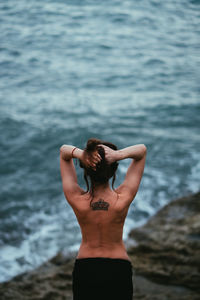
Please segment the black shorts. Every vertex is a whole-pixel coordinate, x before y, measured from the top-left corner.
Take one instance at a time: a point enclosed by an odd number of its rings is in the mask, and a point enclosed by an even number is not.
[[[132,300],[133,294],[133,280],[132,275],[133,275],[131,262],[125,259],[113,258],[96,257],[92,258],[80,258],[75,260],[74,267],[72,273],[72,278],[73,300]]]

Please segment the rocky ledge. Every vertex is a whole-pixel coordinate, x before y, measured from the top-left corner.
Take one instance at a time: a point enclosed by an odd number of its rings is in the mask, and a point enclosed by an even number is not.
[[[164,207],[143,226],[132,230],[129,235],[129,242],[127,245],[127,250],[132,262],[134,270],[134,300],[194,300],[200,299],[200,203],[200,191],[198,193],[174,200]],[[56,256],[35,270],[16,276],[12,280],[0,284],[0,290],[1,300],[72,300],[72,291],[71,275],[76,253],[72,253],[67,256],[58,252]]]
[[[133,263],[135,275],[135,299],[159,299],[163,300],[168,299],[187,299],[189,300],[200,299],[200,191],[198,193],[177,199],[172,201],[153,216],[144,226],[135,229],[130,232],[129,237],[133,244],[128,250],[129,255]]]

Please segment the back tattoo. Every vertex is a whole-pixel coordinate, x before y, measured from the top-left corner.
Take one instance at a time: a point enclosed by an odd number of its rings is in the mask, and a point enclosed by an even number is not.
[[[92,208],[92,210],[108,210],[109,204],[109,203],[100,198],[99,200],[91,204]]]

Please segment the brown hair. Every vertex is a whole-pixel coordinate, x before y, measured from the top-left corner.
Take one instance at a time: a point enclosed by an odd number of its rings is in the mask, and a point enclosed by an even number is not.
[[[112,189],[115,190],[114,187],[114,183],[116,178],[116,174],[115,174],[118,167],[118,163],[116,161],[110,164],[106,161],[105,156],[105,152],[103,148],[104,147],[98,146],[101,144],[105,145],[109,147],[114,150],[117,150],[117,146],[109,142],[94,138],[90,138],[87,142],[86,148],[83,150],[89,153],[91,153],[97,150],[101,157],[101,161],[96,164],[96,170],[95,170],[91,167],[88,168],[84,166],[82,162],[79,159],[79,163],[80,167],[84,169],[84,177],[87,187],[87,189],[86,193],[90,190],[90,194],[93,200],[94,194],[94,187],[95,185],[99,185],[107,183],[109,179],[113,177],[112,182]],[[88,181],[88,177],[89,177],[91,185],[91,191],[89,185]],[[90,202],[90,206],[92,204],[91,203],[92,199]]]

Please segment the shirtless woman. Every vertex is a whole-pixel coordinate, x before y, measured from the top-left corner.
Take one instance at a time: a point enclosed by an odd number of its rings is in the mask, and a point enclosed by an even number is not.
[[[81,229],[82,237],[82,241],[75,261],[72,275],[73,285],[73,300],[96,300],[100,299],[105,300],[109,299],[131,300],[133,294],[132,271],[132,265],[124,244],[122,239],[124,222],[128,212],[129,207],[136,195],[140,184],[144,169],[147,150],[146,146],[142,144],[135,145],[119,150],[114,144],[97,139],[88,139],[86,148],[83,150],[77,147],[69,145],[63,145],[60,149],[60,161],[61,175],[64,193],[67,200],[74,212]],[[123,183],[114,190],[115,175],[119,161],[127,158],[133,159],[128,169]],[[78,185],[76,173],[72,158],[78,158],[80,165],[84,170],[84,176],[87,186],[87,191],[85,191]],[[113,178],[112,183],[112,189],[110,188],[109,179]],[[89,186],[88,179],[91,181]]]

